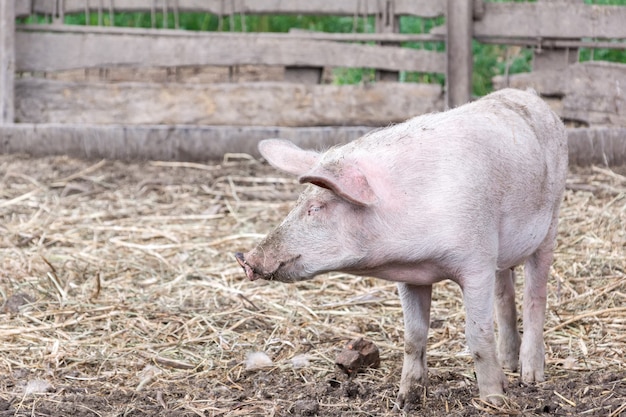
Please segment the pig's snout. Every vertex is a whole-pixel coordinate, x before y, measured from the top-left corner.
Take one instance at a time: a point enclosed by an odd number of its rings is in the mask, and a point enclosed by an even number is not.
[[[244,253],[238,252],[234,254],[237,261],[243,269],[247,277],[251,280],[255,280],[259,278],[260,278],[260,276],[254,272],[253,268],[247,263],[244,257]]]
[[[234,254],[237,261],[242,268],[249,279],[254,281],[261,278],[267,280],[272,280],[286,282],[294,282],[305,278],[293,273],[292,269],[294,265],[293,265],[301,256],[297,255],[286,260],[270,265],[265,264],[257,266],[253,255],[248,253],[248,259],[246,259],[246,254],[239,252]],[[267,270],[269,265],[269,272],[263,272]]]

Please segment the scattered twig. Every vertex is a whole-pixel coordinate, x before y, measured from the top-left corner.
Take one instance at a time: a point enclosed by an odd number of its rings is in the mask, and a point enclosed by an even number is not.
[[[544,334],[547,334],[556,331],[573,323],[589,317],[594,317],[609,314],[625,312],[626,310],[626,306],[621,307],[609,308],[608,309],[598,310],[589,311],[585,313],[577,315],[557,325],[547,329]]]
[[[48,186],[55,188],[64,187],[71,181],[89,174],[94,172],[105,166],[107,162],[106,160],[102,160],[97,163],[81,170],[64,178],[63,178],[52,183]]]

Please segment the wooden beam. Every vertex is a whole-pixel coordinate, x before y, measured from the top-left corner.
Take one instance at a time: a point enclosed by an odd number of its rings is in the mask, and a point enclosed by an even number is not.
[[[573,166],[587,166],[591,165],[614,166],[626,165],[626,132],[626,128],[622,127],[598,127],[594,128],[590,128],[568,129],[569,164]]]
[[[597,61],[591,61],[571,65],[564,69],[552,69],[511,75],[507,77],[499,76],[494,78],[494,86],[499,89],[508,86],[521,89],[533,88],[541,95],[548,98],[549,103],[560,117],[567,120],[592,125],[603,125],[626,126],[626,97],[622,86],[626,85],[626,64]]]
[[[432,1],[434,0],[395,0],[395,11],[396,15],[408,15],[431,18],[442,16],[445,14],[445,3],[440,0]]]
[[[376,0],[291,0],[287,1],[273,0],[177,0],[168,2],[168,10],[172,11],[175,5],[179,11],[209,13],[218,15],[239,14],[243,13],[248,14],[336,15],[344,16],[365,15],[375,15],[380,13],[380,2]],[[403,15],[410,15],[426,17],[435,17],[443,15],[444,9],[442,2],[430,0],[395,0],[397,13]],[[101,6],[107,14],[109,2],[103,2],[99,0],[64,0],[64,6],[65,13],[84,13],[86,4],[90,12],[97,12]],[[115,0],[114,7],[115,12],[150,12],[154,2],[153,0],[126,0],[122,2]],[[35,12],[49,15],[54,12],[55,2],[48,0],[34,0],[33,8]]]
[[[27,16],[31,14],[32,12],[31,5],[32,7],[31,1],[23,1],[17,0],[13,1],[15,9],[15,16],[18,17]]]
[[[18,122],[49,123],[61,120],[67,123],[122,124],[174,124],[294,126],[347,125],[384,126],[394,122],[400,122],[416,115],[441,110],[443,106],[441,85],[435,84],[395,83],[360,85],[308,85],[277,82],[208,84],[144,83],[76,83],[43,79],[23,78],[16,83],[16,118]]]
[[[79,125],[63,124],[15,124],[0,126],[0,154],[19,153],[35,156],[62,155],[90,159],[203,161],[210,160],[221,160],[227,153],[244,153],[259,157],[257,145],[260,140],[268,138],[283,138],[292,140],[303,148],[322,149],[354,140],[371,130],[367,127],[324,127],[302,128],[270,127],[162,126]],[[596,128],[568,129],[569,159],[570,165],[585,166],[591,165],[618,166],[626,164],[626,128],[600,127]]]
[[[13,123],[14,117],[14,88],[15,66],[15,2],[11,0],[0,2],[0,124]]]
[[[626,49],[626,42],[622,41],[602,41],[580,40],[563,40],[555,39],[533,38],[515,38],[496,36],[498,37],[485,37],[475,36],[474,38],[481,43],[524,46],[539,48],[590,48],[615,49],[622,50]],[[432,34],[433,38],[439,35]]]
[[[292,140],[302,147],[313,149],[326,149],[337,144],[346,143],[359,137],[372,129],[368,127],[326,127],[304,128],[272,127],[184,126],[144,125],[140,126],[64,124],[16,124],[12,125],[0,125],[0,153],[4,154],[15,153],[28,154],[33,156],[60,155],[91,159],[146,160],[168,160],[191,161],[221,160],[227,153],[244,153],[259,157],[257,145],[260,140],[270,138],[283,138]]]
[[[19,26],[16,35],[16,62],[18,71],[52,71],[68,69],[114,66],[135,66],[139,67],[160,66],[216,65],[221,66],[252,64],[261,65],[373,68],[396,71],[444,72],[445,60],[444,53],[406,48],[295,39],[288,34],[194,32],[185,31],[136,29],[101,29],[95,34],[90,27],[65,26],[61,28],[39,25],[26,27]]]
[[[446,96],[446,107],[451,108],[456,107],[470,101],[471,97],[473,56],[472,51],[472,25],[473,13],[472,8],[473,2],[466,0],[447,0],[446,28],[447,32],[446,57],[447,57],[446,76],[447,93]]]
[[[565,0],[551,0],[530,3],[526,2],[485,2],[485,13],[481,20],[476,21],[474,25],[474,35],[478,37],[520,37],[569,39],[574,38],[613,38],[622,39],[626,38],[626,6],[589,5]]]
[[[565,69],[570,65],[578,62],[578,48],[533,48],[532,71],[549,70],[561,70]],[[583,4],[583,0],[567,0],[569,6],[573,6],[575,7]],[[554,0],[537,0],[541,3],[547,3]]]
[[[247,36],[260,33],[269,39],[282,39],[287,37],[291,39],[346,42],[445,42],[445,33],[433,33],[434,29],[429,33],[406,34],[402,33],[337,33],[295,29],[289,29],[288,36],[283,33],[269,32],[247,32]],[[15,28],[21,32],[83,33],[111,35],[115,34],[120,35],[151,36],[155,33],[170,37],[209,36],[225,36],[239,33],[223,32],[208,32],[166,29],[149,29],[122,27],[96,26],[58,25],[35,24],[20,24]],[[526,38],[524,42],[532,43],[538,40]],[[439,26],[435,29],[446,28],[443,26]]]
[[[392,33],[336,33],[309,31],[294,30],[289,32],[292,37],[307,40],[325,40],[351,42],[393,42],[397,43],[402,42],[445,42],[445,35],[441,35],[429,33],[410,34]]]

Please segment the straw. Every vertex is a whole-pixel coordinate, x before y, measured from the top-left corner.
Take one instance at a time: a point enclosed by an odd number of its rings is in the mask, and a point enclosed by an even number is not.
[[[249,250],[288,213],[303,185],[252,159],[233,156],[218,163],[143,162],[82,161],[64,157],[33,158],[4,154],[0,158],[0,299],[3,304],[0,326],[0,405],[14,415],[154,415],[189,416],[285,415],[310,411],[323,415],[393,415],[402,364],[403,318],[394,283],[333,272],[295,285],[247,280],[231,253]],[[431,380],[427,396],[414,405],[420,415],[541,415],[546,412],[574,415],[621,415],[626,396],[626,260],[626,171],[595,167],[571,170],[562,209],[559,237],[549,286],[546,319],[546,382],[531,387],[518,384],[519,373],[507,372],[510,382],[505,407],[493,407],[479,400],[471,357],[467,354],[464,336],[464,313],[459,287],[450,281],[435,285],[427,356]],[[381,365],[349,380],[334,367],[334,358],[349,339],[361,336],[373,341],[381,350]],[[247,371],[245,360],[251,352],[265,352],[273,366]],[[31,381],[44,381],[46,390],[24,391]],[[305,354],[307,366],[294,368],[293,359]],[[523,279],[520,270],[517,288],[520,308]]]

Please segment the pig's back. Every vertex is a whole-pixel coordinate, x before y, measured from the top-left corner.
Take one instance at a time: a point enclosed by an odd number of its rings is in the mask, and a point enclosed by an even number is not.
[[[521,198],[533,196],[538,200],[560,201],[567,171],[567,134],[562,122],[546,103],[533,92],[528,92],[512,89],[506,89],[491,94],[467,106],[467,110],[461,107],[454,111],[459,119],[451,125],[461,126],[459,136],[453,135],[450,146],[458,149],[457,157],[473,164],[464,170],[468,173],[488,175],[483,180],[489,185],[494,185],[492,180],[499,180],[504,189],[518,187],[505,194],[513,198],[516,202]]]
[[[474,187],[499,185],[503,188],[521,184],[545,182],[545,194],[558,194],[559,187],[563,186],[567,168],[567,140],[564,126],[556,114],[535,93],[512,89],[504,89],[450,111],[419,116],[401,124],[375,132],[347,145],[358,155],[354,158],[367,166],[385,166],[391,177],[387,180],[396,182],[402,187],[416,183],[425,185],[442,183],[451,188],[456,184],[461,187],[469,185]]]
[[[394,201],[394,207],[406,207],[408,214],[413,209],[420,213],[411,220],[420,232],[428,233],[435,229],[439,236],[446,236],[452,246],[482,245],[486,234],[491,234],[499,248],[498,264],[505,267],[532,252],[547,233],[553,214],[558,208],[564,186],[567,169],[567,146],[565,130],[560,120],[536,94],[517,90],[508,89],[494,93],[474,102],[446,112],[416,117],[404,123],[362,138],[363,143],[355,145],[365,166],[377,167],[376,173],[386,172],[387,176],[376,184],[385,201]]]
[[[563,124],[553,111],[534,93],[508,89],[489,95],[469,105],[460,107],[452,112],[450,123],[446,123],[450,137],[451,158],[457,161],[454,168],[460,171],[454,175],[458,182],[452,188],[458,197],[452,205],[464,206],[465,214],[475,209],[472,221],[478,231],[490,230],[497,234],[498,250],[498,267],[505,268],[515,265],[535,251],[547,234],[560,203],[567,173],[567,136]],[[457,125],[459,134],[453,133]]]

